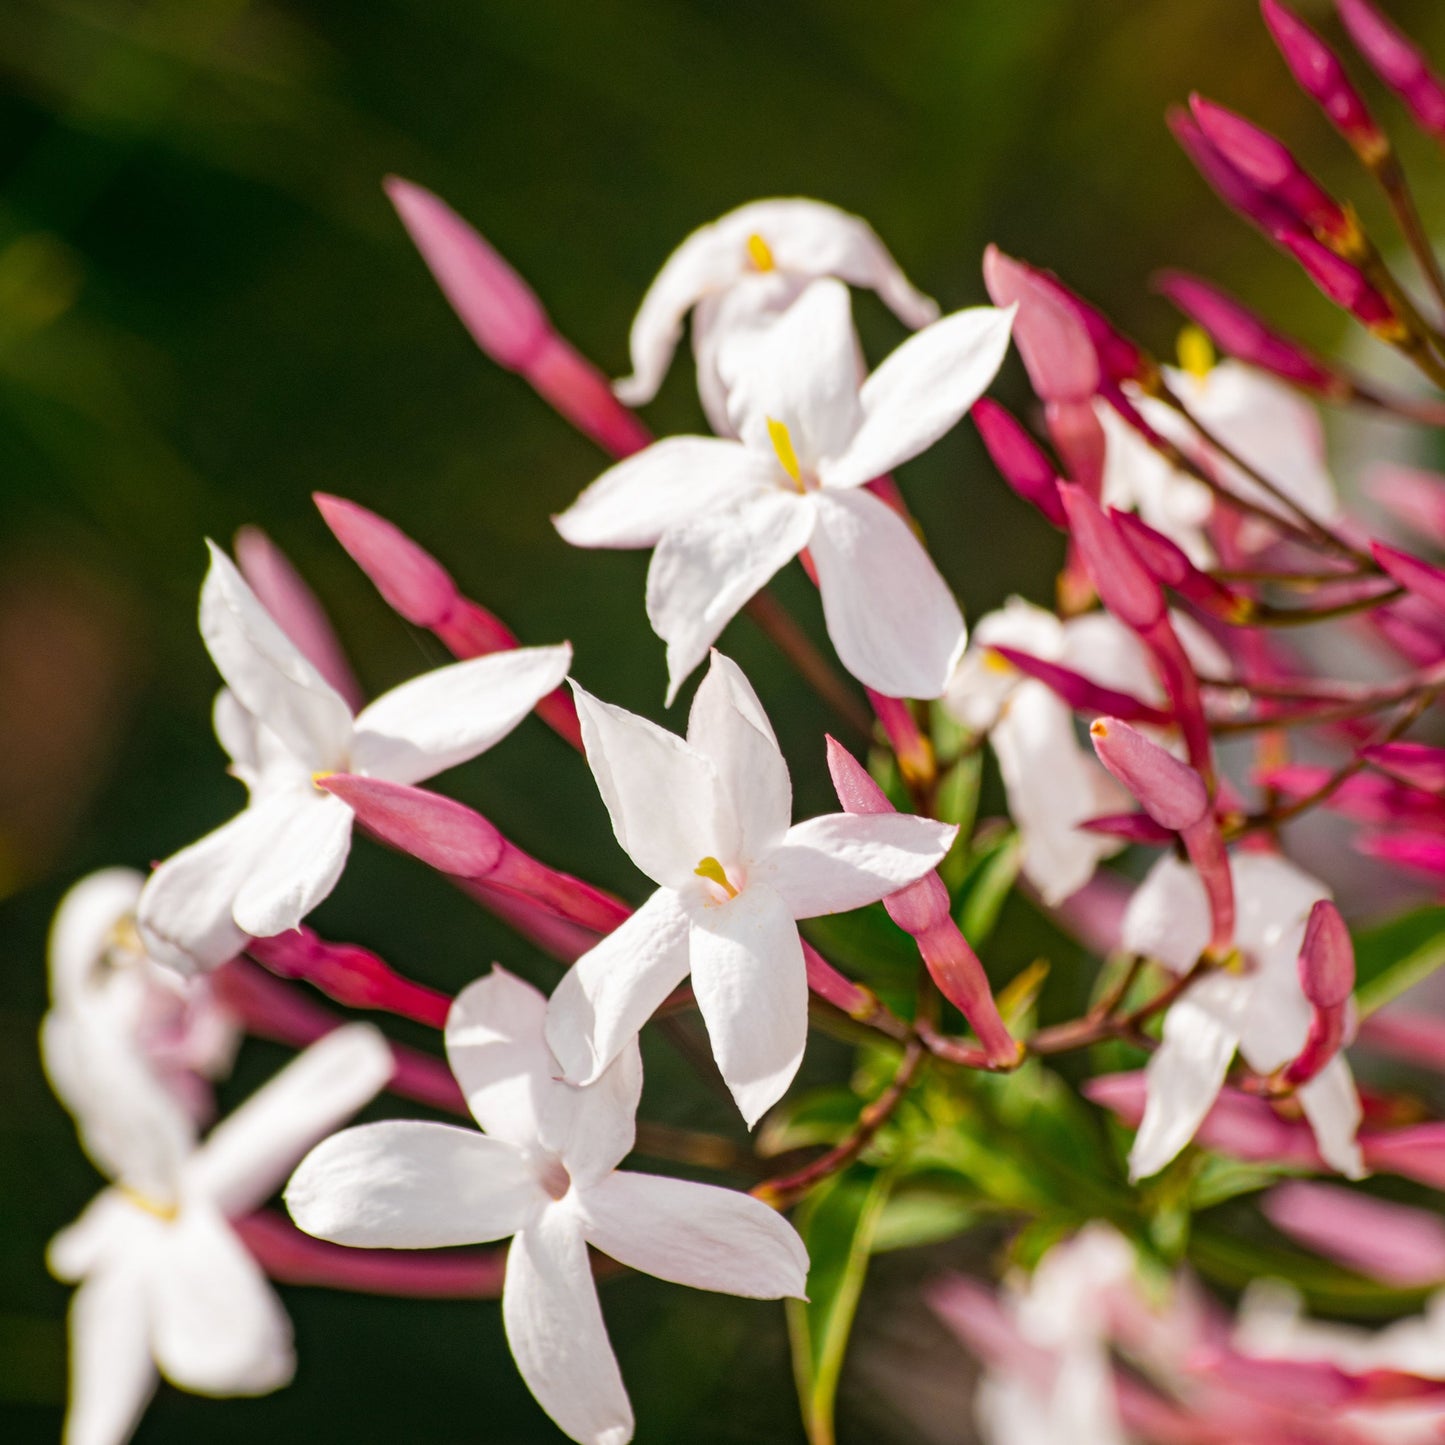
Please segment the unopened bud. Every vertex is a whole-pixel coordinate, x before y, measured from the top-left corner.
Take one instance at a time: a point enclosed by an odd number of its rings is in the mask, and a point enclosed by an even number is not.
[[[1306,998],[1318,1008],[1338,1008],[1349,999],[1355,984],[1355,963],[1353,946],[1347,926],[1334,903],[1326,898],[1316,902],[1310,913],[1298,960],[1299,980]]]
[[[1020,671],[1044,683],[1074,711],[1110,715],[1129,721],[1161,725],[1171,721],[1168,713],[1134,695],[1104,686],[1070,668],[1005,645],[993,644],[988,650],[1003,658]]]
[[[1204,179],[1224,203],[1272,238],[1297,226],[1298,222],[1288,211],[1235,168],[1208,138],[1190,113],[1182,107],[1174,107],[1166,114],[1166,121],[1176,140]]]
[[[1037,395],[1045,401],[1086,401],[1094,395],[1099,381],[1099,365],[1091,339],[1080,318],[1035,269],[1006,255],[993,244],[984,252],[983,275],[991,299],[998,307],[1019,306],[1011,332]]]
[[[1371,550],[1375,559],[1388,575],[1409,591],[1435,607],[1445,610],[1445,571],[1405,552],[1380,542],[1371,542]]]
[[[1235,591],[1198,568],[1175,542],[1146,523],[1136,514],[1111,508],[1108,514],[1124,535],[1129,545],[1153,575],[1163,584],[1197,606],[1224,620],[1237,625],[1248,621],[1253,614],[1255,604],[1247,595]]]
[[[1445,798],[1445,748],[1409,741],[1395,741],[1366,747],[1362,754],[1374,766],[1411,786]]]
[[[1165,599],[1159,583],[1133,550],[1118,527],[1080,487],[1065,483],[1059,489],[1069,521],[1071,535],[1099,596],[1106,608],[1134,631],[1148,630],[1165,616]]]
[[[973,405],[971,417],[996,468],[1015,492],[1032,505],[1056,528],[1067,528],[1067,520],[1058,491],[1058,474],[1051,461],[1018,420],[1002,406],[990,398],[983,398]]]
[[[1095,750],[1104,766],[1135,796],[1152,819],[1162,827],[1181,833],[1204,817],[1210,809],[1209,791],[1197,771],[1117,717],[1097,718],[1089,728]]]
[[[1336,0],[1336,8],[1355,47],[1383,82],[1402,99],[1421,128],[1434,137],[1445,139],[1445,83],[1437,76],[1423,52],[1381,14],[1369,0]]]
[[[1281,234],[1278,240],[1297,260],[1310,278],[1325,296],[1371,329],[1391,338],[1402,335],[1402,322],[1392,303],[1371,283],[1360,269],[1311,237],[1301,232]]]

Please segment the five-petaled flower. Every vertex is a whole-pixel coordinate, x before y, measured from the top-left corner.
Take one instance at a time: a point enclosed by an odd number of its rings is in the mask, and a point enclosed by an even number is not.
[[[577,961],[555,990],[548,1016],[547,1038],[570,1079],[583,1084],[597,1079],[688,972],[723,1078],[750,1126],[783,1094],[800,1064],[807,1036],[807,972],[795,920],[859,908],[919,879],[938,864],[955,838],[955,827],[912,815],[826,815],[791,826],[792,792],[787,766],[757,697],[736,664],[717,653],[694,699],[685,740],[575,687],[587,756],[622,847],[659,888],[636,914]]]
[[[390,1121],[351,1128],[318,1145],[298,1167],[286,1191],[287,1206],[303,1231],[344,1245],[429,1249],[512,1237],[502,1299],[503,1322],[519,1371],[541,1405],[568,1435],[586,1445],[621,1445],[632,1437],[632,1412],[606,1332],[588,1258],[588,1244],[623,1264],[677,1284],[757,1298],[802,1297],[809,1263],[801,1239],[784,1219],[752,1196],[700,1183],[616,1170],[632,1147],[643,1073],[636,1041],[629,1043],[590,1087],[578,1089],[561,1080],[543,1034],[546,1000],[537,990],[499,967],[461,992],[447,1017],[446,1044],[449,1063],[483,1132],[434,1122]]]
[[[565,675],[572,655],[569,645],[509,650],[443,667],[394,688],[355,714],[263,608],[229,559],[212,545],[211,564],[201,593],[200,622],[203,638],[227,686],[216,699],[215,728],[251,798],[237,817],[157,867],[141,896],[137,921],[152,956],[183,971],[212,967],[235,955],[251,936],[271,936],[295,927],[335,886],[350,850],[353,810],[316,784],[329,772],[351,772],[410,785],[470,759],[499,742]]]
[[[555,523],[566,541],[585,547],[655,548],[647,578],[647,614],[667,647],[669,702],[732,617],[789,560],[808,547],[817,574],[828,631],[843,665],[863,683],[886,695],[927,698],[940,695],[965,642],[962,615],[933,561],[906,522],[862,486],[931,446],[955,424],[991,381],[1006,354],[1012,313],[982,306],[952,314],[910,337],[861,384],[848,290],[836,280],[815,281],[745,352],[730,383],[729,408],[741,440],[677,436],[657,443],[602,474]]]

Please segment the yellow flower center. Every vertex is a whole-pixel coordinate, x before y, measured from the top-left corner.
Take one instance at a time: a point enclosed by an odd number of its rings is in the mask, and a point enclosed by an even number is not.
[[[119,1192],[127,1202],[144,1212],[164,1222],[173,1222],[178,1216],[179,1210],[177,1205],[160,1202],[126,1186],[119,1186]]]
[[[1004,656],[993,648],[985,648],[982,655],[982,664],[986,670],[1002,675],[1007,675],[1015,671],[1013,664]]]
[[[715,857],[705,856],[694,869],[695,874],[717,884],[724,889],[730,899],[738,896],[738,890],[730,881],[721,863]]]
[[[804,491],[800,464],[786,424],[769,416],[766,420],[770,439],[779,463],[800,493]]]
[[[1206,332],[1196,325],[1189,324],[1182,328],[1177,339],[1177,354],[1182,369],[1201,382],[1206,380],[1215,364],[1216,358],[1212,341]]]
[[[327,779],[334,775],[335,770],[322,770],[311,773],[311,781],[314,787],[318,791],[325,792],[326,790],[322,787],[322,783]]]
[[[771,249],[761,235],[754,233],[748,236],[746,246],[750,262],[757,271],[765,273],[774,270],[776,265]]]

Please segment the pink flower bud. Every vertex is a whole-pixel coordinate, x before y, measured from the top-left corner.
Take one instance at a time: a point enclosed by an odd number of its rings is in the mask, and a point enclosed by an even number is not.
[[[1445,610],[1445,571],[1405,552],[1380,542],[1373,542],[1370,547],[1374,558],[1390,577],[1406,589],[1433,606]]]
[[[1167,123],[1175,138],[1206,182],[1229,208],[1237,212],[1272,238],[1297,227],[1298,221],[1286,210],[1234,167],[1212,143],[1187,110],[1175,106],[1166,114]]]
[[[1097,718],[1090,727],[1091,738],[1101,762],[1140,802],[1146,812],[1160,827],[1181,833],[1205,817],[1211,808],[1208,790],[1197,772],[1126,723],[1113,717]]]
[[[1348,1001],[1353,991],[1355,979],[1355,962],[1351,937],[1337,907],[1327,898],[1315,903],[1310,913],[1298,961],[1299,978],[1304,995],[1317,1008],[1339,1008]]]
[[[1120,838],[1128,842],[1152,846],[1172,844],[1177,836],[1175,831],[1158,823],[1146,812],[1097,815],[1076,824],[1081,830],[1100,835]]]
[[[1231,166],[1317,235],[1344,242],[1353,235],[1353,225],[1343,207],[1313,179],[1281,141],[1236,113],[1196,94],[1190,97],[1191,109],[1204,135]]]
[[[1261,0],[1262,15],[1289,69],[1301,88],[1316,101],[1334,126],[1367,163],[1372,163],[1389,152],[1389,142],[1375,121],[1337,55],[1314,30],[1278,0]]]
[[[249,526],[239,529],[235,541],[236,563],[254,594],[291,641],[353,709],[359,709],[363,702],[362,691],[321,603],[283,553],[261,529]]]
[[[1366,490],[1370,496],[1408,526],[1424,534],[1428,540],[1440,547],[1445,547],[1445,476],[1418,468],[1386,463],[1372,469],[1367,479]]]
[[[1166,616],[1164,594],[1157,580],[1139,558],[1116,525],[1079,486],[1062,482],[1058,488],[1069,520],[1071,534],[1090,577],[1105,607],[1134,631],[1148,629]]]
[[[1314,283],[1326,297],[1368,327],[1393,333],[1399,330],[1401,323],[1393,306],[1368,280],[1360,270],[1303,232],[1282,233],[1277,239],[1296,259]]]
[[[1051,401],[1045,404],[1045,420],[1056,451],[1064,463],[1070,479],[1082,487],[1091,496],[1101,496],[1107,445],[1106,436],[1094,404],[1090,402],[1063,402]]]
[[[1336,8],[1357,50],[1384,83],[1400,96],[1421,128],[1436,138],[1445,138],[1445,83],[1435,74],[1423,52],[1387,20],[1369,0],[1336,0]]]
[[[1409,741],[1395,741],[1364,748],[1364,756],[1376,767],[1411,786],[1435,794],[1437,798],[1445,797],[1445,748]]]
[[[996,468],[1016,493],[1040,511],[1053,526],[1064,530],[1067,521],[1058,491],[1058,475],[1051,461],[1018,420],[997,402],[985,397],[973,405],[971,416]]]
[[[865,687],[865,693],[878,721],[893,750],[904,779],[913,784],[929,784],[936,775],[936,764],[931,742],[921,731],[907,702],[903,699],[890,697]]]
[[[1155,278],[1155,288],[1211,336],[1220,350],[1239,360],[1269,372],[1287,382],[1328,397],[1347,394],[1349,384],[1326,364],[1298,343],[1272,330],[1260,317],[1210,282],[1180,272],[1168,271]]]
[[[1445,833],[1400,830],[1395,832],[1370,834],[1356,839],[1356,846],[1367,855],[1403,866],[1431,877],[1445,879]]]
[[[991,245],[986,249],[983,266],[984,281],[992,301],[999,307],[1018,305],[1012,335],[1038,397],[1046,401],[1086,401],[1092,397],[1099,382],[1099,367],[1092,342],[1080,318],[1042,278],[1039,273]]]
[[[536,296],[510,265],[467,223],[430,191],[398,177],[389,177],[383,184],[405,227],[446,297],[481,350],[504,368],[519,373],[558,411],[613,456],[623,457],[641,449],[651,440],[640,420],[616,399],[606,378],[556,332]]]
[[[1049,272],[1040,271],[1036,274],[1070,308],[1083,324],[1092,343],[1105,379],[1118,383],[1144,380],[1155,371],[1154,363],[1145,351],[1115,327],[1105,314]]]
[[[1046,684],[1075,711],[1110,714],[1128,721],[1163,725],[1170,721],[1169,713],[1130,694],[1103,686],[1069,668],[1005,645],[993,644],[988,648],[1024,673]]]
[[[1148,525],[1137,514],[1110,508],[1109,514],[1135,553],[1160,582],[1197,606],[1226,621],[1236,624],[1245,622],[1252,616],[1254,605],[1250,598],[1231,589],[1194,565],[1183,550],[1169,538]]]

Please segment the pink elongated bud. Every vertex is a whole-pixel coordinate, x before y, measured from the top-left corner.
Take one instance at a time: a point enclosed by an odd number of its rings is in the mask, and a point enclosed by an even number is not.
[[[1092,496],[1101,496],[1107,446],[1106,436],[1094,404],[1090,402],[1063,402],[1051,401],[1045,404],[1045,420],[1056,451],[1064,462],[1070,479],[1081,486]]]
[[[1249,621],[1255,612],[1254,600],[1218,581],[1197,567],[1177,544],[1142,520],[1137,514],[1111,508],[1108,515],[1123,534],[1132,550],[1159,581],[1202,609],[1228,622],[1238,625]]]
[[[307,927],[303,926],[272,938],[253,939],[246,950],[249,955],[279,977],[304,981],[334,1000],[350,1008],[386,1011],[435,1028],[443,1028],[452,999],[446,994],[403,977],[371,951],[356,945],[329,943]]]
[[[1104,836],[1121,838],[1128,842],[1156,846],[1174,843],[1176,832],[1160,824],[1146,812],[1128,813],[1101,815],[1086,819],[1075,826],[1085,831]]]
[[[235,557],[240,571],[264,608],[325,680],[356,710],[364,704],[364,695],[321,603],[279,547],[261,529],[247,525],[236,532]]]
[[[1052,462],[1026,429],[1006,408],[986,396],[975,403],[970,414],[994,465],[1012,489],[1041,513],[1050,524],[1062,530],[1067,528],[1067,520],[1058,491],[1058,473]]]
[[[1172,107],[1166,115],[1167,123],[1176,140],[1209,186],[1230,209],[1235,211],[1272,238],[1297,227],[1298,222],[1288,211],[1237,170],[1213,144],[1188,111],[1181,107]]]
[[[1278,1229],[1320,1254],[1362,1274],[1400,1288],[1424,1287],[1445,1280],[1445,1222],[1423,1210],[1382,1200],[1339,1186],[1292,1180],[1269,1191],[1261,1201],[1262,1212]]]
[[[1071,669],[1002,644],[991,644],[988,649],[1027,675],[1044,683],[1075,711],[1111,714],[1129,721],[1164,725],[1171,720],[1167,712],[1130,694],[1103,686]]]
[[[1000,1016],[980,960],[953,920],[948,891],[936,871],[882,900],[893,922],[914,937],[926,966],[940,991],[963,1015],[977,1036],[989,1061],[998,1067],[1014,1067],[1020,1058],[1019,1046],[1010,1036]],[[882,814],[897,811],[860,763],[830,735],[827,740],[828,767],[841,805],[849,814]]]
[[[1273,330],[1262,318],[1220,288],[1203,279],[1177,271],[1165,271],[1154,279],[1155,288],[1212,337],[1219,350],[1241,361],[1264,370],[1289,383],[1328,398],[1348,397],[1352,389],[1347,379],[1299,343]]]
[[[486,818],[460,803],[427,790],[377,779],[336,772],[319,780],[319,785],[348,803],[364,827],[385,842],[445,873],[508,891],[580,927],[600,933],[610,932],[630,916],[630,909],[619,900],[571,876],[549,868],[508,841]]]
[[[1286,1084],[1298,1087],[1316,1076],[1338,1052],[1344,1042],[1349,1025],[1349,1004],[1355,981],[1354,951],[1348,930],[1334,903],[1321,899],[1312,907],[1297,964],[1300,985],[1313,1010],[1308,1036],[1298,1056],[1283,1069],[1281,1077]]]
[[[1396,741],[1365,747],[1363,754],[1371,764],[1410,786],[1427,791],[1440,797],[1445,797],[1445,748],[1409,741]]]
[[[283,1284],[324,1287],[378,1295],[430,1299],[496,1298],[500,1295],[505,1272],[506,1249],[423,1251],[358,1248],[333,1244],[304,1234],[276,1211],[264,1210],[233,1223],[233,1228],[269,1277]]]
[[[1115,523],[1082,488],[1065,482],[1058,487],[1069,522],[1071,534],[1090,577],[1105,607],[1134,631],[1148,630],[1166,617],[1165,597],[1159,583],[1135,552]]]
[[[1355,227],[1346,210],[1315,181],[1281,141],[1242,116],[1197,94],[1190,96],[1190,107],[1202,132],[1228,164],[1317,235],[1340,245],[1350,244],[1355,239]]]
[[[622,458],[648,445],[650,436],[642,422],[613,395],[609,381],[556,332],[540,301],[513,268],[468,224],[432,192],[394,175],[384,182],[385,191],[440,288],[479,348],[499,365],[522,376],[552,406],[611,455]]]
[[[1355,47],[1385,85],[1395,92],[1405,104],[1422,130],[1436,138],[1445,139],[1445,84],[1434,71],[1424,53],[1368,0],[1336,0],[1336,9]]]
[[[1382,464],[1371,470],[1366,482],[1366,492],[1400,520],[1421,533],[1438,546],[1445,547],[1445,477],[1438,473],[1396,464]]]
[[[1341,135],[1367,164],[1374,165],[1390,153],[1389,141],[1368,110],[1363,98],[1352,82],[1338,56],[1314,29],[1278,0],[1261,0],[1262,16],[1297,84],[1317,103]]]
[[[1402,323],[1392,304],[1372,284],[1358,267],[1340,257],[1312,237],[1302,232],[1282,233],[1277,239],[1296,259],[1316,286],[1331,302],[1345,310],[1370,329],[1393,337],[1403,331]]]
[[[1001,308],[1018,305],[1012,335],[1036,393],[1044,401],[1087,401],[1094,395],[1099,383],[1099,365],[1091,339],[1078,315],[1033,268],[1012,258],[991,243],[984,252],[983,273],[985,284],[993,303]]]
[[[1405,829],[1396,831],[1370,834],[1356,839],[1356,847],[1363,853],[1382,860],[1402,865],[1422,874],[1439,879],[1445,879],[1445,834]]]
[[[1390,577],[1410,592],[1435,607],[1445,610],[1445,571],[1401,550],[1379,542],[1371,542],[1371,551],[1376,561]]]
[[[929,786],[936,776],[936,762],[931,742],[921,731],[906,700],[887,696],[865,687],[865,693],[878,721],[894,753],[904,778],[910,785]]]
[[[1104,379],[1116,383],[1128,381],[1145,382],[1153,378],[1157,371],[1156,364],[1146,351],[1117,328],[1102,311],[1086,300],[1051,272],[1039,271],[1038,275],[1068,306],[1081,321],[1093,345]]]
[[[312,498],[338,541],[374,584],[388,604],[409,622],[430,629],[458,659],[467,659],[519,647],[519,638],[495,614],[463,595],[440,562],[388,520],[352,501],[318,492]],[[565,686],[544,697],[535,708],[539,717],[572,747],[581,750],[581,733],[574,702]]]
[[[1090,726],[1091,739],[1102,764],[1137,798],[1154,823],[1178,833],[1208,898],[1212,924],[1210,947],[1215,956],[1223,956],[1232,945],[1235,921],[1235,904],[1230,863],[1212,806],[1209,785],[1198,771],[1117,718],[1099,718]]]

